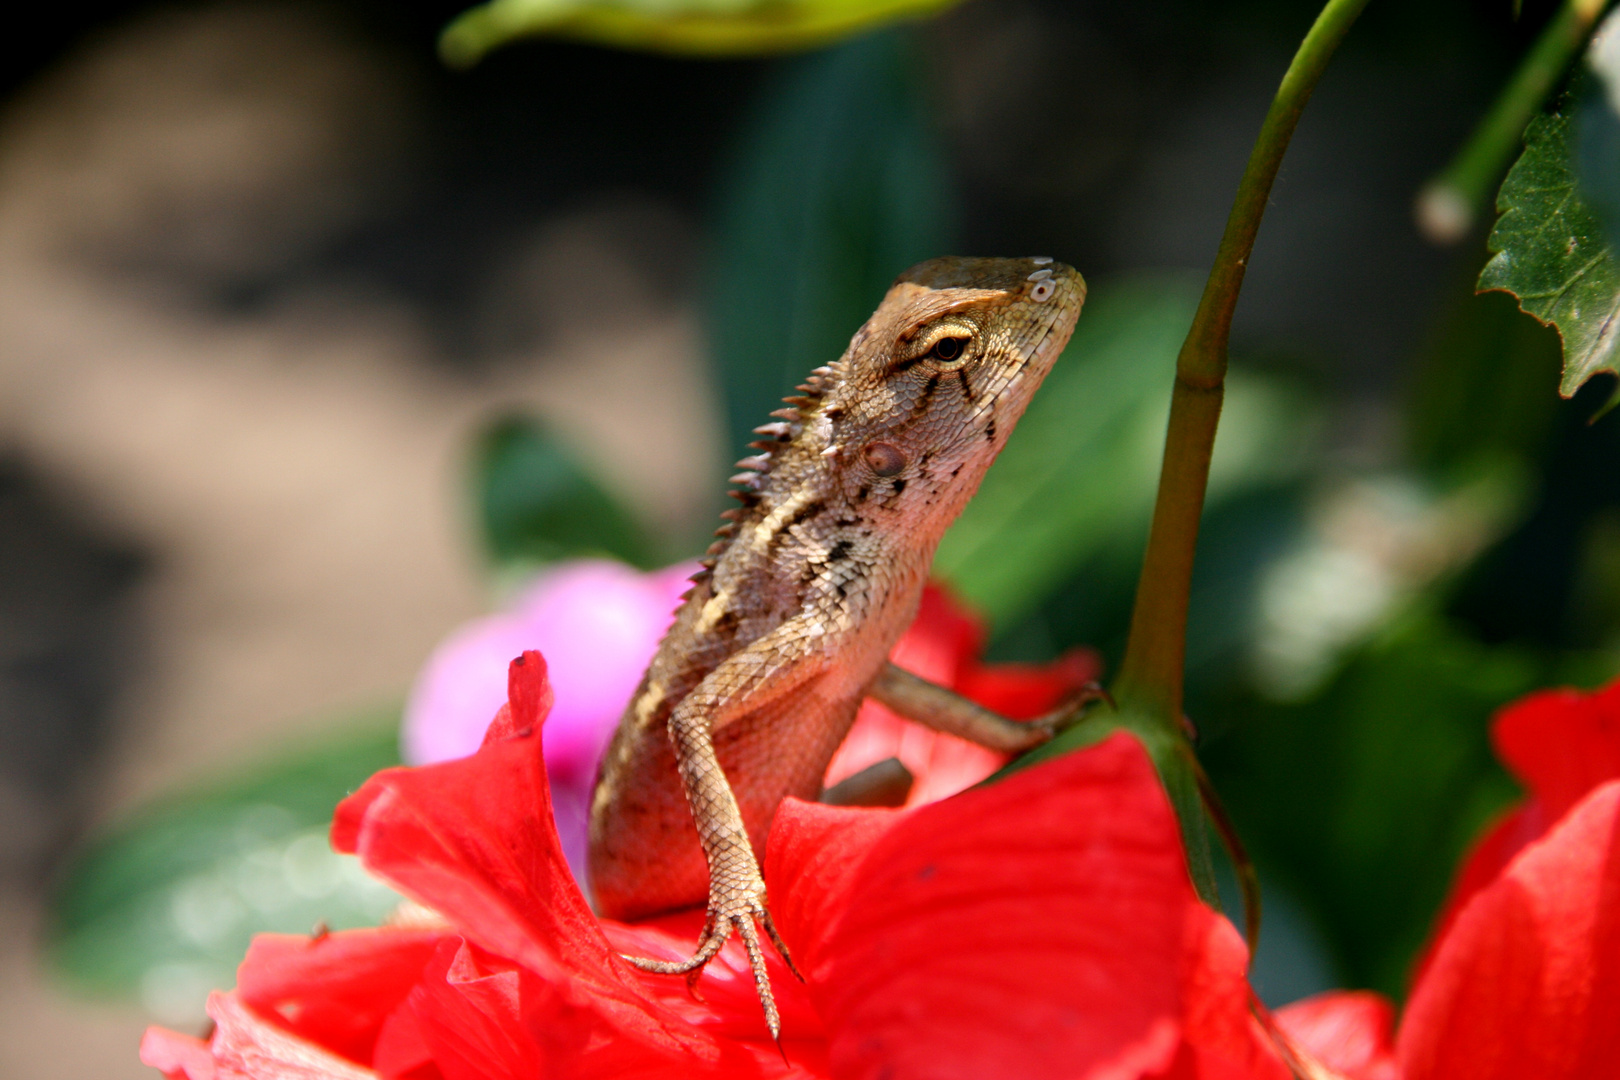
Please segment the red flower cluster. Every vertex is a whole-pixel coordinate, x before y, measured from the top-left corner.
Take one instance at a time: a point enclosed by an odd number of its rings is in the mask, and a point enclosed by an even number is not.
[[[1439,1080],[1455,1076],[1478,1080],[1572,1080],[1620,1076],[1620,682],[1590,696],[1562,689],[1535,694],[1502,710],[1492,729],[1498,755],[1531,794],[1487,832],[1463,865],[1416,978],[1397,1034],[1391,1038],[1393,1007],[1372,994],[1327,994],[1279,1012],[1282,1029],[1313,1047],[1322,1060],[1355,1080]]]
[[[799,984],[773,954],[769,961],[784,1020],[781,1049],[768,1038],[741,947],[730,942],[689,995],[683,980],[636,971],[619,954],[681,959],[699,931],[700,911],[630,925],[595,919],[574,881],[556,838],[539,732],[551,699],[543,660],[532,651],[512,667],[509,699],[478,754],[455,762],[379,773],[337,810],[333,843],[444,920],[429,926],[258,938],[242,965],[236,990],[210,998],[216,1028],[207,1042],[159,1029],[148,1032],[141,1056],[174,1080],[534,1080],[541,1077],[1219,1077],[1285,1080],[1290,1071],[1252,1013],[1244,945],[1229,923],[1197,901],[1186,871],[1177,823],[1145,752],[1127,735],[945,800],[901,810],[835,808],[789,801],[776,816],[764,865],[778,925],[807,979]],[[1305,1073],[1362,1080],[1598,1077],[1620,1072],[1620,688],[1595,697],[1543,694],[1506,711],[1496,726],[1499,748],[1533,793],[1474,853],[1395,1037],[1392,1005],[1373,994],[1330,994],[1280,1010],[1274,1027]],[[958,650],[955,670],[928,672],[961,685],[979,677],[1026,696],[1026,714],[1050,706],[1076,675],[982,669]],[[881,716],[864,718],[866,747],[847,768],[903,750],[913,737]],[[961,764],[960,751],[930,744],[925,761]],[[938,641],[976,642],[948,620]]]
[[[1018,1076],[1071,1075],[1286,1076],[1249,1013],[1245,949],[1230,924],[1197,901],[1186,872],[1176,822],[1146,754],[1127,736],[958,797],[911,810],[841,809],[791,802],[780,811],[767,846],[766,872],[778,924],[808,979],[801,985],[771,956],[783,1017],[782,1048],[769,1041],[741,949],[730,944],[689,995],[682,980],[634,970],[618,954],[682,958],[699,930],[700,911],[629,925],[596,920],[574,882],[556,839],[538,733],[550,700],[543,659],[531,652],[513,666],[509,699],[479,754],[453,763],[382,772],[338,808],[333,843],[447,922],[429,929],[379,928],[312,938],[263,935],[248,953],[235,991],[211,997],[215,1030],[208,1042],[153,1028],[142,1057],[175,1079],[385,1077],[457,1080],[582,1076]],[[1048,670],[979,666],[977,628],[934,595],[903,661],[1002,710],[1027,715],[1043,711],[1094,673],[1094,662],[1077,655]],[[846,769],[899,752],[926,786],[980,777],[998,762],[870,713]]]

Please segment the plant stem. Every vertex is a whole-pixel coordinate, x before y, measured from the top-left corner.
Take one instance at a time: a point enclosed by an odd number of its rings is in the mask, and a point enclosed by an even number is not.
[[[1274,98],[1248,162],[1195,318],[1179,355],[1159,488],[1124,658],[1114,693],[1123,708],[1132,705],[1180,731],[1186,624],[1194,551],[1224,390],[1231,322],[1252,248],[1274,180],[1301,113],[1326,64],[1368,0],[1328,0],[1298,50]]]
[[[1421,189],[1413,209],[1420,233],[1433,242],[1451,245],[1468,235],[1476,215],[1483,208],[1519,146],[1526,125],[1560,81],[1613,0],[1567,0],[1545,28],[1467,142],[1447,166]]]

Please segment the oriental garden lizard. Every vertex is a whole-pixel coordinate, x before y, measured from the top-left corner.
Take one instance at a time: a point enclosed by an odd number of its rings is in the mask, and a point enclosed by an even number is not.
[[[599,913],[624,920],[707,903],[707,922],[692,959],[676,963],[627,958],[645,970],[695,977],[735,930],[743,939],[773,1038],[780,1025],[755,924],[761,924],[792,968],[770,919],[759,858],[776,808],[787,797],[821,797],[825,770],[867,695],[918,722],[1006,752],[1030,749],[1079,717],[1078,700],[1035,722],[1015,723],[889,664],[886,658],[916,613],[937,543],[975,490],[1073,331],[1087,288],[1075,269],[1045,259],[940,258],[903,273],[839,360],[815,371],[759,435],[734,482],[741,505],[731,510],[612,739],[599,773],[591,806],[588,873]]]

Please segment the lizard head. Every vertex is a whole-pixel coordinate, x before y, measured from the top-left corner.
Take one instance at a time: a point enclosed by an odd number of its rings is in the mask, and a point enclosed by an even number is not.
[[[872,318],[856,333],[843,357],[824,378],[827,387],[813,410],[805,410],[805,433],[820,453],[836,460],[849,501],[930,520],[954,518],[971,495],[1070,337],[1086,294],[1085,282],[1073,268],[1042,258],[1000,259],[952,257],[923,262],[901,274]]]
[[[755,455],[739,460],[735,495],[744,505],[728,512],[703,565],[712,568],[743,521],[764,520],[781,504],[814,492],[810,505],[839,509],[831,518],[840,524],[873,515],[904,523],[904,528],[879,530],[885,535],[935,541],[973,493],[1071,335],[1087,291],[1079,272],[1046,258],[999,259],[949,257],[920,263],[902,274],[838,361],[815,371],[770,423],[756,429]]]

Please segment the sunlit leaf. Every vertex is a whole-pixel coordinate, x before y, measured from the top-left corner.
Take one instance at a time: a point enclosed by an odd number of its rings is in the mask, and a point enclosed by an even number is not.
[[[396,894],[364,873],[354,858],[332,853],[326,833],[334,806],[375,771],[398,763],[396,711],[363,721],[360,734],[299,752],[228,782],[184,791],[140,811],[84,848],[71,861],[53,901],[50,955],[56,969],[81,989],[104,994],[137,995],[149,1011],[172,1023],[197,1021],[208,989],[234,985],[234,972],[253,933],[268,931],[309,933],[318,923],[334,929],[377,924],[399,902]]]
[[[1579,188],[1572,158],[1572,122],[1567,105],[1564,110],[1535,118],[1526,130],[1524,151],[1507,176],[1498,197],[1499,218],[1488,243],[1495,254],[1479,276],[1478,289],[1512,292],[1525,312],[1557,328],[1563,342],[1564,366],[1560,392],[1569,397],[1597,372],[1617,372],[1615,347],[1620,328],[1620,267],[1601,220]]]
[[[872,35],[784,66],[745,130],[740,151],[722,184],[710,322],[714,353],[727,406],[732,446],[741,452],[750,433],[812,369],[837,359],[899,273],[920,260],[951,253],[954,213],[950,174],[927,120],[926,109],[908,69],[908,40],[894,32]]]
[[[464,12],[446,28],[440,40],[440,52],[446,62],[459,67],[474,63],[491,50],[525,36],[554,35],[615,47],[699,56],[757,55],[815,48],[884,23],[927,16],[954,5],[961,0],[494,0]]]
[[[475,495],[486,547],[497,564],[533,564],[576,555],[604,554],[644,567],[657,561],[638,523],[586,470],[567,447],[536,419],[510,418],[492,424],[481,436],[475,457]]]

